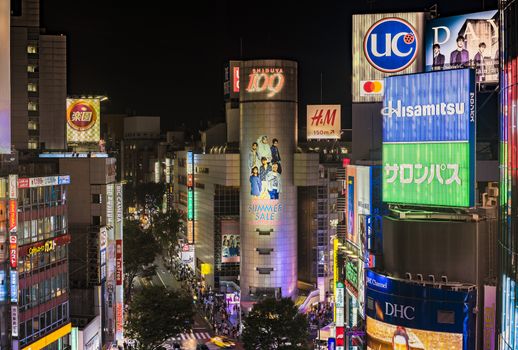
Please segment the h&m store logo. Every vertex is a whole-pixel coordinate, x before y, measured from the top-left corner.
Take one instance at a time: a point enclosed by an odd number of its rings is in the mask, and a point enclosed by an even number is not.
[[[285,83],[285,79],[284,72],[282,68],[253,68],[249,75],[249,81],[247,86],[246,91],[250,93],[261,93],[266,92],[268,98],[273,97],[283,89]]]
[[[365,35],[363,44],[365,56],[370,64],[379,71],[387,73],[392,73],[402,71],[413,63],[417,57],[418,49],[418,37],[417,32],[413,26],[405,20],[398,18],[385,18],[378,21],[371,26]]]

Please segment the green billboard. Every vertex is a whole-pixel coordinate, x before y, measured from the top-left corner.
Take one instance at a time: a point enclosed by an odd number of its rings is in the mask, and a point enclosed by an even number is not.
[[[469,177],[475,175],[470,170],[470,144],[466,142],[442,142],[440,143],[387,143],[383,145],[384,174],[383,179],[383,201],[391,203],[414,204],[455,207],[470,207],[470,191],[474,180]]]

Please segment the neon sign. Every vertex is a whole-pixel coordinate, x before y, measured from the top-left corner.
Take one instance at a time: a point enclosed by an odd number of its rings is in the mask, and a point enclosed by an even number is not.
[[[285,81],[284,73],[282,68],[254,68],[249,75],[249,82],[246,91],[250,93],[254,93],[267,92],[267,97],[272,97],[278,93],[283,89]]]

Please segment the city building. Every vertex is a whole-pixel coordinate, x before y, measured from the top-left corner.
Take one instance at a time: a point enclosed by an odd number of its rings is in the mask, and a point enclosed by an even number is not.
[[[11,115],[11,127],[12,143],[16,150],[63,150],[66,146],[64,116],[66,112],[67,71],[67,54],[66,37],[62,35],[50,35],[40,28],[40,0],[18,0],[12,1],[11,22],[11,92],[12,96]]]
[[[116,341],[122,342],[123,330],[122,236],[123,204],[122,184],[116,182],[116,160],[105,156],[101,158],[59,158],[59,169],[68,173],[73,180],[69,188],[69,199],[68,206],[70,235],[72,236],[70,267],[70,313],[73,325],[79,332],[88,333],[90,337],[83,337],[85,348],[107,346]],[[98,325],[97,332],[93,331],[93,324]]]
[[[121,180],[125,180],[134,187],[140,183],[152,182],[155,180],[154,173],[154,161],[157,156],[157,148],[160,141],[160,117],[147,116],[124,117],[124,137],[121,158],[122,156],[122,165]]]
[[[500,16],[500,67],[504,70],[500,72],[500,167],[500,179],[499,224],[498,249],[499,253],[497,326],[498,349],[507,350],[518,348],[518,336],[516,332],[516,325],[518,321],[518,306],[516,302],[518,295],[517,283],[518,279],[516,272],[518,268],[516,242],[518,238],[518,231],[516,227],[516,207],[511,204],[518,191],[516,180],[517,176],[515,163],[516,145],[518,141],[515,125],[518,114],[517,106],[518,102],[518,44],[516,36],[518,29],[518,5],[515,1],[499,0]]]
[[[2,298],[10,307],[3,306],[3,319],[10,322],[3,322],[1,342],[4,348],[33,350],[42,349],[63,349],[69,346],[69,335],[71,331],[70,311],[69,260],[69,246],[71,239],[68,220],[68,203],[67,190],[71,178],[67,175],[59,175],[43,177],[19,177],[11,174],[8,179],[0,179],[0,203],[3,222],[1,226],[3,240],[7,243],[2,244],[2,257],[7,260],[0,272],[2,280]]]

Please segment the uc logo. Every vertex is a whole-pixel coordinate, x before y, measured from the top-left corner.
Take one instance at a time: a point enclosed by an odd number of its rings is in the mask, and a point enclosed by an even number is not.
[[[364,54],[371,65],[380,71],[388,73],[398,72],[408,67],[414,61],[417,56],[418,50],[418,39],[416,30],[407,21],[397,18],[386,18],[380,20],[372,25],[367,32],[364,38]]]

